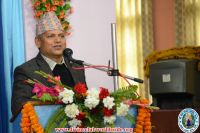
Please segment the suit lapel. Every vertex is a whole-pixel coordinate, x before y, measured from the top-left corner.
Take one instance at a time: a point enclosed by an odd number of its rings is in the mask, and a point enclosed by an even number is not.
[[[46,61],[42,58],[41,54],[38,54],[36,58],[37,63],[41,71],[42,71],[48,74],[53,75],[53,74],[49,66]]]
[[[53,76],[53,74],[49,66],[45,60],[43,58],[40,53],[36,56],[36,61],[38,65],[39,69],[39,71],[42,71]],[[38,75],[38,78],[41,80],[38,80],[43,82],[41,83],[44,83],[49,86],[51,86],[53,85],[49,82],[46,81],[48,80],[42,77],[43,76]]]

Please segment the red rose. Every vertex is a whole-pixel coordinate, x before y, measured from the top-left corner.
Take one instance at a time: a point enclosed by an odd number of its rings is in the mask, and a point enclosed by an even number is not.
[[[106,89],[102,87],[100,87],[99,99],[102,100],[102,99],[107,97],[108,95],[109,97],[109,93],[108,89]]]
[[[79,83],[75,85],[74,88],[74,89],[77,94],[85,94],[86,92],[86,85],[82,83]]]
[[[113,113],[113,109],[110,109],[110,110],[107,108],[103,108],[103,110],[102,111],[105,116],[111,116]]]
[[[81,120],[83,120],[85,117],[85,113],[83,112],[79,112],[79,113],[76,117],[76,119]]]

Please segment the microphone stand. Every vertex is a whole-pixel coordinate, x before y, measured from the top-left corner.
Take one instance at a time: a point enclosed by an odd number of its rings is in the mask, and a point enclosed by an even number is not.
[[[138,78],[136,78],[120,73],[118,69],[112,68],[110,66],[110,62],[109,60],[108,67],[106,66],[102,66],[94,67],[96,66],[85,62],[81,60],[77,60],[72,58],[73,51],[69,48],[66,48],[63,52],[63,54],[70,63],[70,61],[76,63],[77,63],[77,64],[86,66],[99,70],[106,72],[107,72],[108,76],[123,76],[124,78],[132,80],[139,83],[143,83],[143,80]],[[106,67],[107,68],[102,68],[102,67]]]
[[[110,60],[109,63],[108,68],[103,68],[95,67],[93,68],[101,71],[107,72],[108,76],[120,76],[120,73],[118,69],[116,69],[110,68]],[[133,77],[123,74],[122,73],[123,77],[124,77],[131,80],[139,83],[143,83],[144,81],[141,79]],[[72,58],[70,60],[75,63],[79,64],[83,64],[85,66],[90,66],[88,67],[96,66],[91,64],[90,64],[80,60],[76,60]]]

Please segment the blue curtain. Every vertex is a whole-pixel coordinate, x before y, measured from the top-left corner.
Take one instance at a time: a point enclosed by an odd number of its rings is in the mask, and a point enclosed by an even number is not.
[[[0,60],[0,64],[3,64],[3,57],[2,59],[3,55],[3,42],[2,27],[2,19],[0,16]],[[3,83],[4,79],[3,72],[3,65],[0,65],[0,101],[4,100],[3,99],[3,95],[2,91],[3,93],[3,88],[5,88]],[[2,117],[3,115],[3,111],[4,113],[3,109],[3,105],[4,104],[0,103],[0,132],[3,133],[3,129],[4,125]],[[2,16],[1,9],[0,11],[0,15],[1,17]],[[0,5],[1,7],[1,2]]]
[[[0,4],[1,8],[0,15],[0,64],[0,115],[1,113],[0,122],[0,132],[5,133],[11,133],[15,131],[12,128],[12,123],[8,122],[12,115],[11,112],[11,98],[12,92],[13,72],[15,67],[23,63],[25,59],[24,45],[23,24],[22,2],[22,0],[1,0]]]

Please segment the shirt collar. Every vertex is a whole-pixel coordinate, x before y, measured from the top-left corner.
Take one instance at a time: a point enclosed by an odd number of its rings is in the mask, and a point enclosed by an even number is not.
[[[53,71],[54,67],[55,69],[56,64],[63,64],[64,63],[67,68],[67,64],[66,66],[63,56],[62,59],[61,63],[57,63],[51,59],[47,57],[42,54],[41,55],[47,63],[52,71]]]

